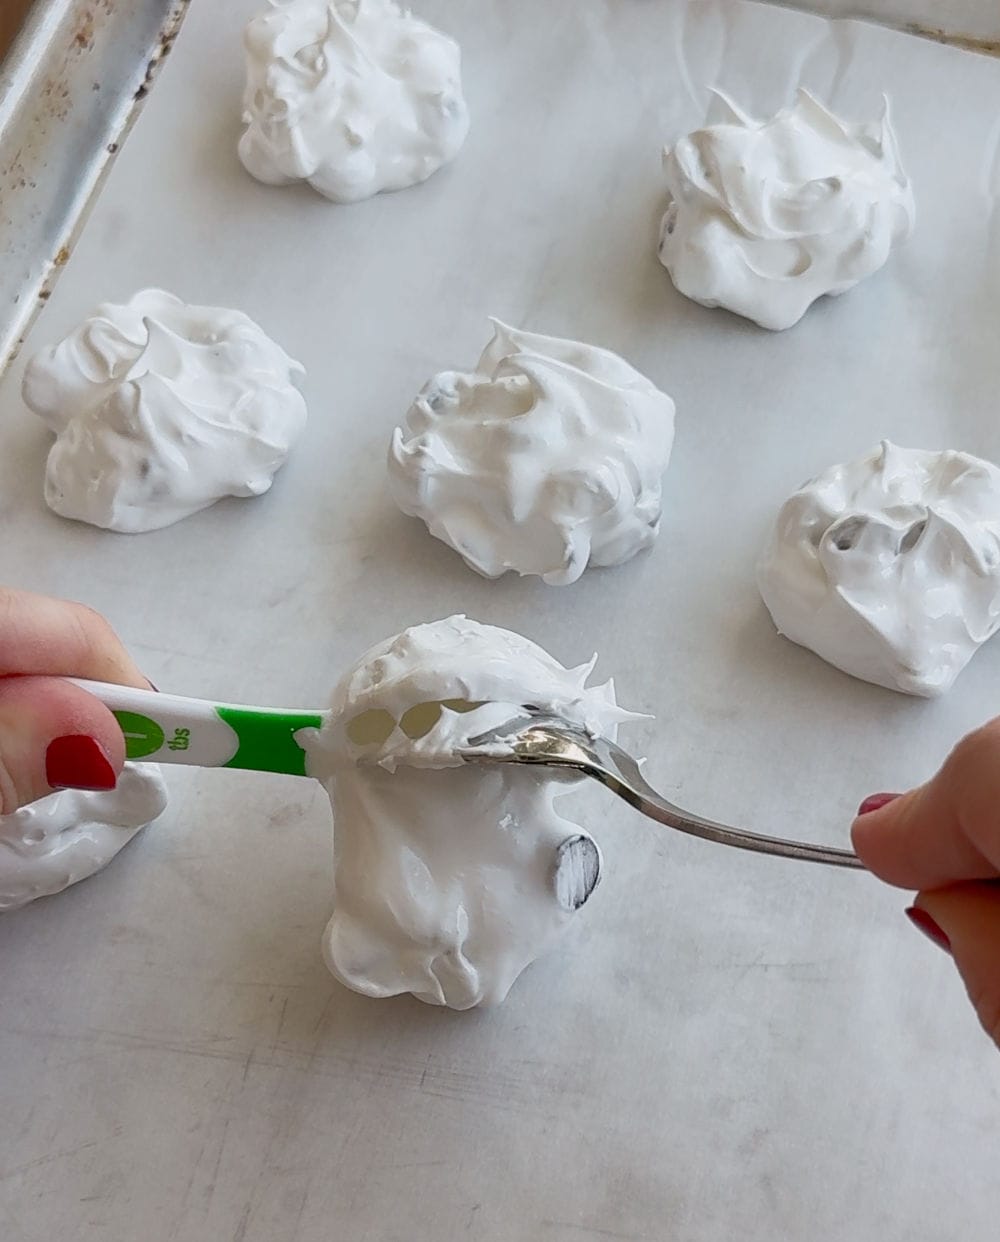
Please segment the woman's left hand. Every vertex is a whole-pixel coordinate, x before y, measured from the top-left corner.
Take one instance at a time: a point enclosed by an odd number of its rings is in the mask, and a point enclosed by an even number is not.
[[[92,695],[60,678],[72,676],[148,689],[151,685],[141,673],[105,618],[83,605],[0,587],[0,814],[7,814],[59,788],[113,789],[125,760],[124,738],[112,713]]]

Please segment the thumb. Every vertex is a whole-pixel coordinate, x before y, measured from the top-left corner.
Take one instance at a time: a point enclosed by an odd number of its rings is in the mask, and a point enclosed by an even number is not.
[[[916,914],[911,914],[912,920],[942,946],[949,948],[983,1027],[994,1042],[1000,1047],[1000,883],[969,882],[919,894],[916,903]],[[941,936],[935,935],[935,926]]]
[[[112,713],[94,697],[69,682],[54,678],[19,676],[0,678],[0,814],[7,814],[52,792],[56,788],[113,790],[125,759],[124,737]]]
[[[851,830],[855,848],[867,867],[883,880],[894,885],[915,890],[939,889],[960,881],[996,878],[1000,873],[1000,717],[961,739],[937,774],[924,785],[898,798],[882,794],[865,800]]]

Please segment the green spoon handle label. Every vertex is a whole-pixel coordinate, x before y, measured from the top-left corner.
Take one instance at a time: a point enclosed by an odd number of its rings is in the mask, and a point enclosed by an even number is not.
[[[101,700],[114,714],[125,738],[126,756],[130,761],[172,763],[204,767],[228,767],[306,776],[306,755],[294,736],[301,729],[322,727],[324,713],[223,704],[79,679],[69,679]]]

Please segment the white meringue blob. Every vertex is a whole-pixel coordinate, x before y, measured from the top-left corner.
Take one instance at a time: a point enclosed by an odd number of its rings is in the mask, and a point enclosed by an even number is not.
[[[243,119],[246,129],[239,143],[239,155],[248,172],[262,182],[279,186],[303,180],[333,202],[347,203],[421,183],[456,156],[468,133],[469,119],[461,85],[459,46],[451,39],[399,7],[395,0],[270,0],[268,9],[249,23],[245,35],[247,73]]]
[[[794,104],[767,121],[754,121],[721,95],[730,119],[692,132],[664,152],[664,167],[670,200],[661,228],[659,256],[680,293],[708,307],[722,306],[771,330],[792,327],[819,296],[843,293],[884,265],[894,244],[907,238],[915,220],[911,186],[901,167],[886,99],[878,121],[860,124],[842,122],[805,90],[799,90]]]
[[[428,382],[393,435],[388,458],[391,492],[403,513],[423,519],[432,534],[458,551],[469,566],[488,578],[512,570],[558,586],[575,582],[588,566],[618,565],[654,543],[661,514],[661,480],[670,458],[674,429],[674,402],[617,355],[600,347],[511,329],[493,319],[495,334],[472,373],[444,371]]]
[[[39,352],[25,369],[23,399],[52,428],[57,438],[48,455],[45,483],[46,503],[58,514],[119,532],[136,533],[167,526],[229,496],[256,496],[266,492],[307,420],[305,403],[293,380],[304,370],[240,311],[189,305],[161,290],[147,289],[124,304],[102,304],[62,341]]]
[[[324,939],[325,958],[333,974],[351,989],[377,998],[408,992],[426,1002],[462,1009],[501,1002],[522,970],[551,944],[598,882],[601,854],[591,838],[553,809],[556,792],[578,778],[556,780],[547,769],[510,765],[466,765],[455,752],[473,737],[522,716],[526,703],[612,738],[619,722],[635,717],[616,706],[612,683],[589,689],[585,684],[595,662],[569,671],[532,642],[516,634],[455,616],[412,628],[372,648],[350,669],[333,694],[333,718],[321,729],[297,734],[310,757],[309,772],[325,783],[334,807],[335,905]]]
[[[782,508],[758,569],[759,589],[779,631],[850,675],[905,693],[929,697],[945,693],[974,652],[1000,628],[1000,468],[964,452],[909,450],[885,442],[861,459],[830,468],[801,487]]]
[[[114,790],[98,793],[62,790],[0,818],[0,912],[15,909],[41,897],[55,894],[104,868],[140,829],[157,818],[167,806],[166,788],[156,765],[126,765]]]

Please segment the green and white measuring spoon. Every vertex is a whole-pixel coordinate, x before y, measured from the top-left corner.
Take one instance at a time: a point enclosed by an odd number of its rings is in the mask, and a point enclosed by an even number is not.
[[[296,739],[299,729],[320,728],[332,713],[320,710],[308,711],[225,704],[80,679],[68,679],[103,702],[115,716],[124,734],[127,760],[263,771],[306,776],[306,753]]]

